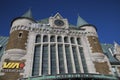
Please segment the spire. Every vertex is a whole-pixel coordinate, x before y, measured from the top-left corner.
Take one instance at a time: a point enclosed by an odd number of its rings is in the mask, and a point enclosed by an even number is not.
[[[77,25],[77,27],[81,26],[85,24],[88,24],[85,20],[80,17],[78,13]]]
[[[22,17],[33,18],[32,15],[31,9],[30,8],[27,12],[22,15]]]

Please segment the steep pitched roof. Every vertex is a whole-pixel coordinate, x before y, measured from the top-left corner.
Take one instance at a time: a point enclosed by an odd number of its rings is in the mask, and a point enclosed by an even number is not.
[[[78,15],[77,23],[77,27],[87,24],[89,24],[87,22]]]
[[[34,18],[32,16],[32,12],[30,8],[28,11],[24,13],[21,17]]]
[[[113,53],[114,51],[114,46],[111,44],[101,44],[104,54],[107,56],[111,64],[117,65],[115,64],[120,64],[120,61],[119,61],[115,58]]]

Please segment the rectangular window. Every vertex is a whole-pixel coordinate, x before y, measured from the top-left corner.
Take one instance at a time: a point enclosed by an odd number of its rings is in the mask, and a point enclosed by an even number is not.
[[[58,50],[59,62],[59,67],[60,73],[65,73],[64,61],[63,52],[63,45],[62,44],[58,44]]]
[[[82,63],[83,65],[84,73],[88,73],[88,71],[86,61],[84,54],[83,49],[82,47],[79,47],[79,51],[81,58]]]
[[[32,70],[33,68],[32,72],[32,76],[38,76],[39,74],[39,69],[40,65],[39,67],[40,61],[40,45],[36,45],[38,46],[35,46],[34,55],[33,66]]]
[[[57,69],[56,66],[57,68],[56,63],[56,52],[55,45],[51,45],[50,48],[51,60],[51,74],[56,74],[57,70]]]
[[[72,50],[74,58],[76,71],[78,73],[80,73],[80,68],[79,61],[76,48],[75,46],[72,46]]]
[[[48,73],[48,45],[43,45],[43,51],[42,56],[43,54],[42,59],[42,73],[43,75],[47,75]]]
[[[69,45],[65,45],[65,49],[67,62],[68,72],[69,73],[73,73],[72,60],[71,59],[70,50],[70,46]]]

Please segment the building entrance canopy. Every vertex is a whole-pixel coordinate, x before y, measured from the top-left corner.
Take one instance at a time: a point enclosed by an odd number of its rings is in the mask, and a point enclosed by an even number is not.
[[[39,76],[34,77],[24,78],[20,80],[62,80],[65,79],[63,80],[76,79],[80,79],[85,80],[83,79],[88,80],[118,80],[117,77],[110,75],[105,75],[95,74],[91,74],[85,73],[87,74],[83,73],[78,73],[80,74],[65,74],[59,75],[55,75],[49,76],[51,75]]]

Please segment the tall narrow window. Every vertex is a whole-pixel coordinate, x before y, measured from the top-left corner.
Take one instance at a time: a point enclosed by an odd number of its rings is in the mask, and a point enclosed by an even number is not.
[[[57,42],[62,42],[62,37],[60,36],[57,37]]]
[[[36,36],[36,41],[34,42],[38,43],[41,42],[41,36],[39,35]]]
[[[64,37],[64,42],[66,43],[70,42],[68,40],[68,37]]]
[[[32,76],[38,76],[39,74],[39,69],[40,65],[39,67],[40,61],[40,45],[36,45],[38,46],[35,46],[34,55],[33,63],[33,67],[32,70],[33,68],[32,72]]]
[[[48,73],[48,45],[43,45],[43,51],[42,56],[43,54],[42,59],[42,73],[43,75],[47,75]]]
[[[72,44],[76,43],[75,42],[74,37],[70,37],[72,38],[70,39]]]
[[[50,42],[55,42],[55,36],[51,36],[50,38]]]
[[[43,42],[48,42],[48,37],[49,36],[45,35],[43,37]]]
[[[24,33],[20,31],[18,35],[18,38],[22,38],[22,34]]]
[[[82,47],[79,47],[79,51],[81,56],[82,63],[83,65],[84,73],[88,73],[88,71],[86,61],[84,54],[83,49]]]
[[[68,73],[73,73],[72,60],[71,61],[70,49],[69,45],[65,45],[65,49],[67,60]]]
[[[63,52],[63,45],[62,44],[58,44],[58,50],[59,62],[59,67],[60,73],[65,73],[64,61]]]
[[[77,38],[77,41],[78,45],[81,45],[81,39],[79,38]]]
[[[72,46],[72,50],[74,58],[76,71],[78,73],[80,73],[80,68],[79,61],[76,48],[75,46]]]
[[[57,69],[56,66],[57,68],[56,63],[56,52],[55,45],[51,45],[50,48],[51,60],[51,74],[56,74],[57,70]]]

